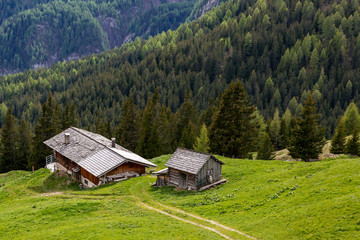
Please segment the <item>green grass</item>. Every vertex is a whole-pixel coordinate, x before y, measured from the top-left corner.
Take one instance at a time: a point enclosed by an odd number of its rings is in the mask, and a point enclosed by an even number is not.
[[[223,239],[218,235],[212,232],[171,218],[139,206],[138,201],[164,209],[157,202],[183,210],[221,223],[261,239],[360,239],[360,158],[342,158],[309,163],[297,162],[242,160],[219,157],[225,164],[223,168],[223,177],[229,181],[225,184],[203,192],[174,191],[172,187],[158,188],[150,187],[155,180],[154,176],[145,176],[86,190],[80,190],[76,183],[71,182],[67,176],[55,177],[46,169],[34,172],[16,171],[0,175],[0,183],[6,184],[0,190],[0,239],[43,239],[45,235],[50,239],[119,239]],[[167,155],[153,159],[160,170],[171,155]],[[46,196],[47,192],[63,191],[63,195]],[[230,232],[223,232],[235,239],[240,237]],[[181,214],[166,210],[180,217]]]

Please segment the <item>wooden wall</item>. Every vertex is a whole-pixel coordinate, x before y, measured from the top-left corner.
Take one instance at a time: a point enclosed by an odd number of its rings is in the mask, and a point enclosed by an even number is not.
[[[77,168],[78,166],[77,164],[64,156],[57,152],[55,152],[56,161],[68,170],[72,171],[72,168]]]
[[[168,178],[168,185],[187,189],[189,187],[195,190],[197,189],[196,186],[196,176],[192,174],[180,171],[176,169],[170,168],[169,167]],[[185,174],[186,176],[186,182],[184,185],[182,182],[181,174]]]
[[[140,165],[135,163],[131,163],[127,162],[129,163],[125,163],[118,167],[106,174],[106,176],[108,176],[121,173],[130,172],[134,172],[140,174],[138,175],[145,174],[145,166]]]
[[[86,178],[96,185],[100,184],[99,183],[99,179],[100,178],[96,177],[87,171],[85,169],[81,168],[81,175],[85,178]]]
[[[197,175],[197,188],[199,188],[202,186],[209,184],[209,183],[207,180],[208,170],[210,170],[212,169],[213,182],[218,181],[221,179],[221,170],[222,168],[221,164],[220,164],[211,158],[204,164],[204,165],[201,169]]]

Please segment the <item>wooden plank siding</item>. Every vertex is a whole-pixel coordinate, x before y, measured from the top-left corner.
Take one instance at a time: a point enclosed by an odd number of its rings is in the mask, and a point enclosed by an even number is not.
[[[55,154],[56,162],[63,166],[65,168],[70,171],[72,171],[73,168],[78,168],[79,166],[74,162],[57,152],[55,152]]]
[[[207,181],[208,170],[212,170],[213,182],[219,181],[221,178],[221,171],[222,167],[221,164],[220,164],[211,158],[204,164],[204,165],[200,170],[197,175],[197,188],[199,188],[205,185],[211,183]]]
[[[100,184],[99,183],[99,179],[100,178],[96,177],[87,171],[85,169],[81,168],[81,175],[85,178],[86,178],[96,185]]]
[[[168,185],[186,189],[189,188],[196,190],[196,175],[184,172],[176,169],[170,168],[169,167],[168,178]],[[186,176],[186,182],[184,186],[182,183],[181,174],[187,175]]]
[[[125,163],[119,166],[106,174],[106,176],[114,175],[116,174],[130,172],[134,172],[140,174],[138,175],[145,174],[145,166],[140,165],[135,163],[133,163],[127,162],[129,163]]]

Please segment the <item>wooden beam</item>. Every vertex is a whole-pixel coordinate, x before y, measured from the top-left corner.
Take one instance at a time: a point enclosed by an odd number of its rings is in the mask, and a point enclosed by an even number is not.
[[[198,190],[201,191],[202,191],[218,185],[226,183],[227,181],[226,179],[222,179],[222,180],[216,182],[202,187]]]

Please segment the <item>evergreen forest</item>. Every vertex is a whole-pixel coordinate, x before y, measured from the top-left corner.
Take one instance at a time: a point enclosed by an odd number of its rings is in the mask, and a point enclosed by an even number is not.
[[[345,146],[344,136],[353,135],[357,140],[359,93],[360,87],[358,79],[360,72],[360,10],[358,0],[343,1],[257,0],[231,0],[221,4],[196,20],[182,24],[175,30],[164,31],[155,36],[149,36],[146,40],[138,37],[118,48],[73,61],[59,62],[49,68],[38,69],[1,77],[0,82],[0,122],[5,126],[11,109],[14,119],[24,120],[35,133],[34,146],[40,133],[36,133],[36,129],[43,130],[42,121],[52,119],[59,124],[50,124],[50,133],[55,133],[65,126],[59,119],[74,105],[71,118],[76,119],[72,124],[110,137],[115,135],[120,144],[128,136],[134,136],[133,141],[123,142],[130,149],[148,158],[171,152],[177,146],[202,149],[211,149],[215,153],[233,157],[243,157],[270,142],[272,146],[260,154],[271,160],[272,151],[296,145],[295,132],[300,136],[304,131],[301,127],[322,130],[312,132],[317,140],[313,145],[317,152],[325,143],[324,138],[338,137],[340,151],[356,154],[351,146]],[[232,118],[226,110],[239,108],[241,104],[244,115],[249,121],[243,124],[254,132],[245,136],[240,131],[237,139],[229,139],[225,132],[237,133],[228,129],[221,130],[219,126],[227,119],[241,120]],[[50,98],[55,103],[51,115],[45,115]],[[240,140],[255,144],[251,147],[238,148]],[[133,26],[136,31],[147,28],[140,23]],[[241,99],[233,98],[232,91],[240,94]],[[317,155],[309,154],[304,160],[309,160]],[[217,144],[227,144],[228,150]],[[230,103],[242,103],[233,107]],[[127,134],[124,129],[134,131]],[[293,155],[298,156],[295,147]],[[205,135],[208,130],[208,143]],[[128,122],[139,124],[134,126]],[[46,139],[40,138],[39,143]]]

